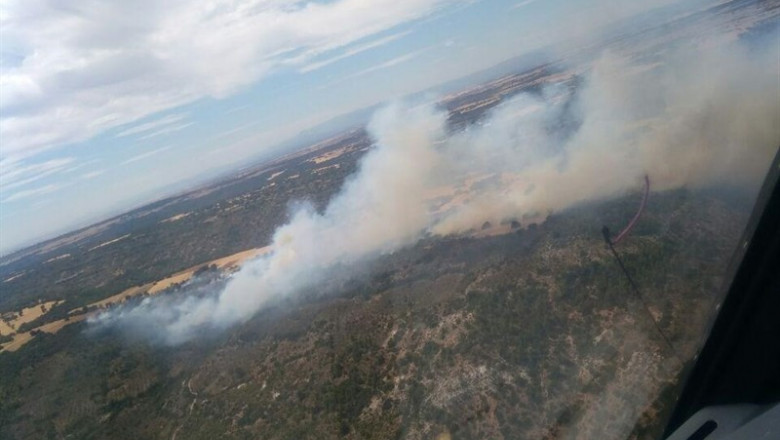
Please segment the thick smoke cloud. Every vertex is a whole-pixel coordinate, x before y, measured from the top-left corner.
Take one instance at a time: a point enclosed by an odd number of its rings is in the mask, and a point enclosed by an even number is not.
[[[425,192],[432,184],[432,172],[442,161],[434,146],[444,138],[446,115],[427,106],[413,108],[390,106],[377,114],[369,128],[376,138],[376,145],[361,161],[359,172],[347,181],[339,194],[333,198],[323,213],[317,213],[310,205],[299,206],[294,212],[289,223],[277,229],[273,237],[272,253],[246,265],[217,297],[190,297],[178,302],[168,299],[162,305],[153,299],[147,299],[139,306],[102,315],[96,320],[103,324],[114,324],[168,343],[176,343],[189,339],[200,329],[220,328],[249,319],[270,299],[283,296],[312,285],[336,263],[351,264],[360,259],[395,250],[416,241],[430,220]]]
[[[466,233],[488,221],[495,225],[512,218],[530,221],[577,204],[615,197],[638,186],[644,174],[650,174],[655,190],[683,187],[703,187],[726,184],[755,189],[762,179],[780,141],[780,108],[776,44],[766,51],[747,51],[732,43],[715,48],[689,47],[642,65],[625,55],[605,53],[578,74],[581,80],[548,85],[541,93],[519,95],[496,107],[486,119],[460,133],[447,133],[447,114],[431,105],[392,105],[377,113],[369,128],[376,145],[363,157],[358,170],[321,214],[305,204],[294,209],[290,222],[275,231],[271,253],[245,265],[219,294],[172,299],[146,299],[140,306],[120,308],[92,320],[100,325],[115,325],[141,331],[173,344],[185,341],[201,330],[221,329],[248,320],[270,301],[312,287],[337,266],[351,265],[412,244],[424,236]]]
[[[497,152],[498,172],[514,172],[515,176],[490,190],[474,196],[474,202],[465,205],[433,227],[438,234],[463,232],[486,220],[497,221],[560,210],[577,203],[613,197],[638,184],[644,174],[650,175],[656,190],[724,184],[753,188],[761,181],[780,142],[780,113],[778,75],[778,48],[752,55],[736,46],[730,45],[703,51],[679,50],[656,65],[646,66],[634,65],[624,57],[606,52],[592,64],[582,90],[574,97],[581,124],[576,133],[560,146],[555,143],[555,137],[545,133],[539,124],[558,114],[559,103],[546,104],[521,96],[500,107],[491,118],[499,124],[485,126],[461,143],[484,152]],[[519,112],[518,103],[524,108],[543,107],[514,125],[503,123],[508,114]]]

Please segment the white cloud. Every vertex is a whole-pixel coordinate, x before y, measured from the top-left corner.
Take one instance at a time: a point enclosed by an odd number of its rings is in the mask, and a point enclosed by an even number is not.
[[[2,89],[0,135],[3,140],[2,157],[28,157],[41,150],[87,139],[109,128],[126,124],[152,114],[208,96],[220,98],[230,95],[284,65],[307,65],[316,55],[351,44],[404,23],[427,16],[447,0],[341,0],[324,4],[289,0],[257,0],[239,3],[227,0],[174,1],[88,2],[65,5],[59,0],[24,0],[5,3],[0,18],[0,35],[3,45],[19,53],[20,62],[6,63],[0,69],[0,82]]]
[[[2,202],[5,203],[11,202],[51,193],[61,189],[64,185],[49,184],[38,188],[18,191],[3,199]]]
[[[144,123],[133,126],[118,133],[115,137],[122,137],[147,132],[154,129],[172,124],[181,121],[187,115],[183,114],[171,114],[173,115],[168,115],[159,119]]]
[[[153,156],[158,154],[171,148],[171,146],[164,147],[149,151],[132,157],[122,162],[121,165],[125,165],[139,161]]]
[[[48,176],[62,171],[75,160],[73,157],[66,157],[30,164],[26,164],[22,161],[13,161],[8,159],[0,160],[0,188],[5,191],[21,186],[27,185]]]
[[[509,9],[511,10],[521,8],[529,5],[538,1],[539,0],[523,0],[519,2],[512,5]]]
[[[234,134],[245,130],[254,126],[260,125],[263,121],[255,121],[244,124],[242,124],[232,128],[216,134],[210,138],[213,140],[219,139],[230,136]]]
[[[376,71],[385,69],[404,63],[413,59],[425,52],[433,48],[433,46],[431,46],[402,55],[368,68],[359,71],[344,78],[345,79],[349,79],[365,75]]]
[[[240,105],[232,108],[225,111],[226,114],[231,114],[245,110],[251,107],[248,103],[244,105]]]
[[[359,45],[347,50],[336,56],[319,61],[314,62],[304,66],[299,70],[303,73],[317,70],[333,63],[372,49],[388,44],[405,36],[411,33],[411,30],[394,34]]]
[[[104,174],[106,172],[102,170],[96,170],[98,171],[94,171],[82,174],[81,177],[83,179],[91,179],[99,176]]]
[[[144,140],[156,137],[161,135],[170,133],[182,130],[194,124],[193,122],[189,122],[171,126],[166,126],[162,128],[147,134],[139,138],[140,140]]]

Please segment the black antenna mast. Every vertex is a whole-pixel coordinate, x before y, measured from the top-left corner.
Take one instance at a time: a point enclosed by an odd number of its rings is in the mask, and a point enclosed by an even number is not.
[[[643,197],[639,209],[627,226],[613,239],[609,229],[605,224],[602,228],[602,232],[604,239],[629,283],[632,291],[641,302],[650,320],[653,324],[657,331],[673,354],[678,361],[683,362],[669,339],[663,331],[650,310],[649,306],[640,291],[636,283],[631,276],[620,256],[615,248],[615,244],[622,240],[627,235],[637,222],[644,210],[648,198],[650,182],[649,177],[645,174],[645,187]]]

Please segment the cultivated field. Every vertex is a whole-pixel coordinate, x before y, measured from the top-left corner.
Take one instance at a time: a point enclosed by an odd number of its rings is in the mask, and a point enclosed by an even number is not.
[[[44,310],[48,310],[64,301],[50,301],[37,306],[25,308],[19,313],[7,313],[2,316],[10,319],[0,320],[0,335],[13,336],[12,340],[0,346],[0,351],[16,351],[35,337],[39,332],[50,333],[56,333],[66,325],[81,321],[105,308],[118,304],[140,295],[156,295],[175,285],[184,283],[190,280],[197,270],[205,266],[210,266],[223,271],[234,271],[247,261],[270,252],[270,246],[261,248],[251,249],[210,261],[177,273],[157,281],[129,288],[117,294],[96,302],[91,303],[85,307],[71,310],[65,318],[44,324],[31,330],[17,333],[16,329],[22,324],[31,322],[45,314]]]

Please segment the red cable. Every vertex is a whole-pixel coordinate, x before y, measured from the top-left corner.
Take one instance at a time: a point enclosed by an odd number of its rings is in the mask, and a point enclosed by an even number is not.
[[[639,209],[635,215],[627,225],[615,238],[611,240],[612,244],[616,244],[622,240],[631,230],[635,225],[640,217],[645,208],[649,193],[649,189],[650,185],[649,176],[645,174],[645,187],[643,197]]]

